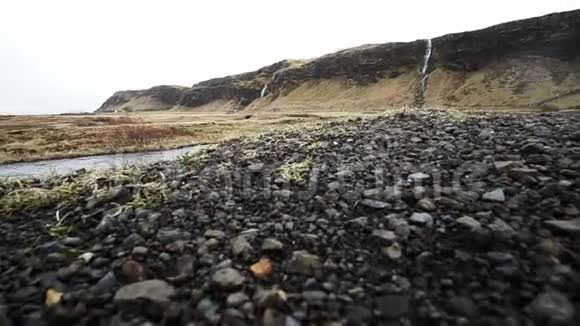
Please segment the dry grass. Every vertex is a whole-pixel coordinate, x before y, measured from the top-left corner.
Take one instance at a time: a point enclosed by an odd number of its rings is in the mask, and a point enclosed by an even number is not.
[[[125,114],[112,114],[93,116],[0,116],[0,163],[28,161],[63,158],[118,152],[130,152],[167,149],[202,143],[215,143],[234,138],[253,136],[289,125],[301,126],[325,120],[351,116],[358,113],[325,111],[314,114],[299,112],[283,113],[255,113],[251,115],[247,113],[232,114],[197,112],[176,112]]]
[[[184,128],[174,127],[162,127],[143,125],[125,125],[112,128],[111,132],[107,134],[111,148],[117,151],[122,151],[127,148],[134,147],[141,148],[145,148],[150,145],[160,144],[167,140],[178,139],[181,137],[186,137],[191,136],[191,132],[190,132]]]
[[[143,124],[143,119],[137,117],[122,116],[118,117],[96,117],[92,118],[81,119],[75,124],[80,127],[99,126],[121,125],[132,124]]]
[[[577,74],[573,73],[580,70],[580,64],[578,60],[565,63],[555,59],[541,58],[526,58],[491,64],[475,72],[469,73],[449,71],[444,69],[437,69],[430,74],[428,87],[425,93],[425,100],[428,105],[443,106],[454,106],[480,108],[521,107],[540,108],[544,106],[551,106],[558,109],[568,109],[573,107],[580,97],[577,78]]]
[[[333,111],[354,112],[382,110],[386,104],[395,107],[399,107],[413,104],[416,86],[419,75],[414,71],[408,71],[393,79],[385,78],[366,86],[357,85],[348,80],[339,78],[324,80],[313,80],[302,83],[296,88],[284,95],[273,99],[270,95],[255,101],[245,110],[249,112],[286,112],[299,110],[312,113],[318,113],[326,111]]]

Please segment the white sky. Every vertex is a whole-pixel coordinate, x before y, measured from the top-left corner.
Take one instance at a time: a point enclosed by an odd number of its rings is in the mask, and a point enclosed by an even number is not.
[[[326,1],[304,0],[279,1],[271,0],[152,1],[108,0],[89,1],[75,0],[0,0],[0,113],[51,113],[93,111],[117,90],[146,88],[162,84],[190,85],[206,79],[253,70],[286,58],[311,58],[345,48],[370,43],[382,43],[436,37],[444,34],[482,28],[494,24],[556,12],[580,8],[580,0],[482,0],[476,1],[454,0],[422,1],[414,0],[392,1],[381,0]]]

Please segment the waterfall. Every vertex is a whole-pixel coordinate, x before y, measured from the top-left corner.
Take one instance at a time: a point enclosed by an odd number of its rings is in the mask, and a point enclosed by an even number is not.
[[[428,69],[429,61],[431,56],[432,50],[432,41],[431,39],[427,39],[426,42],[427,42],[426,55],[425,53],[424,63],[421,71],[422,75],[425,75]]]
[[[266,83],[261,92],[261,97],[264,97],[267,91],[268,85],[270,83]]]
[[[416,107],[422,107],[425,101],[424,96],[429,76],[428,72],[429,68],[429,63],[432,53],[432,39],[426,39],[426,50],[423,65],[420,71],[421,75],[420,84],[417,90],[415,101]]]
[[[263,97],[267,94],[268,90],[268,88],[269,84],[273,82],[278,72],[277,70],[272,76],[270,80],[265,84],[261,92],[261,97]]]

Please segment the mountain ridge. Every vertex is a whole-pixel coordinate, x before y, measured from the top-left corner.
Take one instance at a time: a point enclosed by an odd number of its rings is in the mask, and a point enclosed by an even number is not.
[[[284,60],[251,72],[211,79],[196,84],[191,87],[157,86],[149,89],[117,92],[100,107],[96,112],[115,112],[161,110],[258,111],[275,111],[289,109],[363,110],[391,106],[408,106],[523,107],[538,106],[557,109],[578,108],[580,100],[580,9],[505,23],[478,30],[444,35],[431,40],[432,51],[425,74],[421,72],[427,48],[427,40],[364,45],[332,53],[310,60]]]

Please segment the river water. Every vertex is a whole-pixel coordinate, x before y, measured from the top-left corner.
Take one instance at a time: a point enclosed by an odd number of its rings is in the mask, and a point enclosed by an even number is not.
[[[212,145],[196,145],[193,146],[169,150],[150,152],[143,152],[90,156],[68,159],[48,160],[35,162],[8,164],[0,165],[0,178],[13,177],[36,177],[50,175],[65,175],[73,173],[81,169],[91,170],[110,169],[115,169],[133,165],[175,160],[185,155],[196,153]]]

